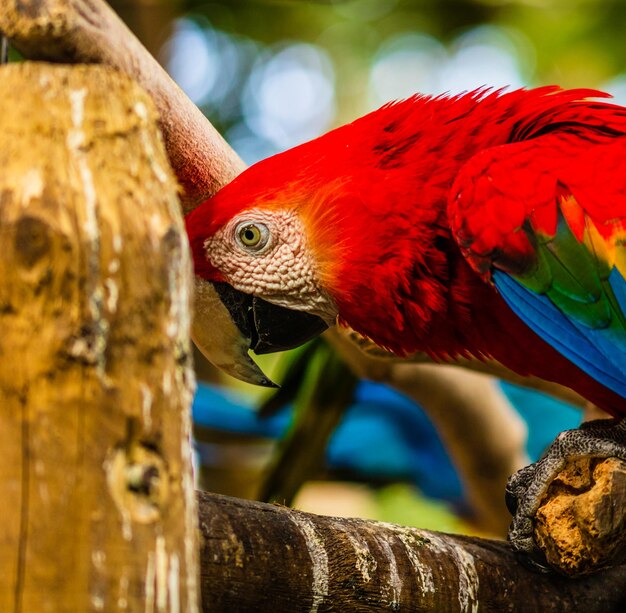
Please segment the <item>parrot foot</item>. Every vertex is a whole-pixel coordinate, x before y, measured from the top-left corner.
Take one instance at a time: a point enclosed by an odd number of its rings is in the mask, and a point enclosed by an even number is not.
[[[576,458],[588,457],[601,459],[617,458],[626,462],[626,418],[618,422],[614,420],[599,420],[586,423],[579,428],[562,432],[550,446],[542,459],[535,463],[522,469],[510,477],[506,489],[506,504],[513,517],[508,536],[509,541],[513,549],[521,554],[520,559],[526,566],[538,572],[552,572],[556,567],[549,563],[543,550],[539,548],[535,540],[535,517],[538,510],[542,505],[551,483],[570,461]]]

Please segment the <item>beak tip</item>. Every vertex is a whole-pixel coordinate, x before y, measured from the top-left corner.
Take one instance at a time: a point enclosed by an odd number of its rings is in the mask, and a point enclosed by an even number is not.
[[[272,381],[269,378],[265,377],[257,383],[259,385],[267,388],[280,389],[280,385],[277,384]]]

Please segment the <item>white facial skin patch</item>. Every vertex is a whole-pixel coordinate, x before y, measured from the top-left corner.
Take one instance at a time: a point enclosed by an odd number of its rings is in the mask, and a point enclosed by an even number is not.
[[[337,313],[337,308],[330,296],[319,286],[316,265],[306,244],[306,233],[296,211],[249,209],[232,219],[212,237],[206,240],[204,244],[208,261],[223,274],[234,288],[245,293],[255,295],[280,306],[317,315],[330,324],[334,323]],[[257,245],[247,244],[253,242],[259,236]]]

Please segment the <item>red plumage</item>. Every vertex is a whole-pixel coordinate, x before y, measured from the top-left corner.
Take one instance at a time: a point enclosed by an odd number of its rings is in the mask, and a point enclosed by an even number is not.
[[[611,413],[626,415],[626,400],[581,370],[531,330],[510,308],[490,283],[487,277],[499,254],[505,264],[507,253],[496,253],[505,235],[518,267],[533,257],[534,247],[524,232],[515,232],[526,221],[528,197],[538,201],[532,212],[537,227],[554,232],[557,215],[539,202],[551,177],[535,169],[542,166],[534,155],[534,143],[549,135],[586,139],[604,143],[623,138],[626,131],[626,109],[587,98],[605,96],[592,90],[564,91],[551,87],[505,93],[480,91],[456,97],[417,97],[394,103],[308,143],[258,163],[188,216],[187,225],[197,273],[209,280],[230,280],[208,262],[203,242],[235,216],[252,207],[269,211],[287,208],[297,210],[307,231],[307,244],[314,255],[321,285],[333,297],[341,320],[380,345],[402,355],[421,350],[440,360],[462,356],[495,359],[521,375],[534,375],[570,386]],[[491,184],[498,176],[459,183],[462,178],[482,173],[478,166],[519,143],[509,165],[494,165],[494,173],[517,173],[518,197],[492,193]],[[464,202],[486,202],[475,213],[464,211]]]

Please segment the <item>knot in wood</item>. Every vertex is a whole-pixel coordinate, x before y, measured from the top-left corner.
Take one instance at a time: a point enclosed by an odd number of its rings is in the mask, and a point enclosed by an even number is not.
[[[154,497],[158,492],[160,481],[160,474],[159,467],[153,464],[132,464],[127,467],[127,486],[129,491],[138,495],[142,495],[149,498]]]
[[[165,461],[156,449],[148,444],[133,441],[128,447],[115,449],[107,463],[107,472],[109,488],[112,496],[122,515],[132,520],[143,524],[152,523],[161,519],[169,497],[169,475]]]
[[[35,217],[29,216],[24,216],[17,221],[15,231],[15,248],[17,259],[25,268],[32,268],[45,254],[49,253],[51,244],[49,229],[48,225],[43,221]]]

